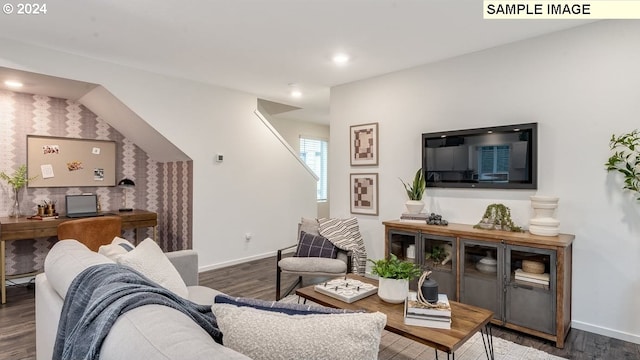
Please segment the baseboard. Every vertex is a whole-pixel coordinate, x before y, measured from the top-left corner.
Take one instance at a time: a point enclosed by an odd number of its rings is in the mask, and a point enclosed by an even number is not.
[[[257,260],[269,257],[276,256],[277,252],[273,251],[271,252],[265,253],[243,258],[241,258],[225,262],[214,264],[202,266],[199,267],[199,272],[201,272],[223,268],[230,266],[239,264],[255,260]]]
[[[636,334],[633,334],[596,325],[591,324],[578,321],[572,320],[572,327],[576,329],[585,331],[609,337],[637,344],[640,344],[640,335]]]

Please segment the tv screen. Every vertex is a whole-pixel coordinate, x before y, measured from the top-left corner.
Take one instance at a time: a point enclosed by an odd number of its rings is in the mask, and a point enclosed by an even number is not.
[[[537,123],[523,124],[429,133],[422,134],[422,151],[423,169],[426,181],[428,187],[517,189],[537,189]]]

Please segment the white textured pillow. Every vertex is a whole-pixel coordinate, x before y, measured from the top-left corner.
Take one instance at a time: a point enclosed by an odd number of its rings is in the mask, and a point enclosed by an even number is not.
[[[127,253],[135,248],[135,246],[127,240],[116,236],[113,240],[111,244],[107,245],[102,245],[97,252],[117,262],[119,257]]]
[[[386,322],[386,315],[379,312],[373,313],[323,314],[299,315],[290,315],[225,304],[213,304],[212,309],[219,328],[223,334],[223,345],[256,360],[281,359],[286,358],[290,359],[339,360],[377,359],[381,334]]]
[[[184,298],[188,298],[188,290],[179,273],[154,240],[147,238],[131,251],[119,257],[118,263],[129,266],[143,274],[151,280],[171,291]]]

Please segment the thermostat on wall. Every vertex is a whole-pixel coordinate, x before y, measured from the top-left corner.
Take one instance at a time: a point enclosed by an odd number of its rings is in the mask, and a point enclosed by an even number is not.
[[[224,155],[222,154],[216,154],[215,158],[216,162],[223,162],[224,158]]]

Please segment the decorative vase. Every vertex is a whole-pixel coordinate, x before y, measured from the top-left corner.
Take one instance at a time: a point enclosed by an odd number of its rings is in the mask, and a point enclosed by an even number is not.
[[[408,200],[405,204],[406,207],[409,213],[413,214],[417,214],[421,212],[423,209],[425,205],[423,201],[419,200]]]
[[[487,255],[476,263],[476,269],[484,273],[488,273],[492,274],[497,272],[497,261],[492,255],[491,251],[487,251],[486,253]]]
[[[409,281],[405,279],[398,279],[382,278],[382,276],[379,280],[378,295],[383,301],[396,304],[404,302],[408,295],[409,285]]]
[[[21,216],[20,210],[19,195],[19,189],[14,188],[14,199],[12,207],[11,216],[11,217],[18,218]]]
[[[529,232],[535,235],[548,236],[554,236],[558,235],[560,222],[554,218],[554,212],[558,205],[559,198],[557,197],[535,195],[530,197],[532,206],[534,210],[535,215],[530,221]]]

